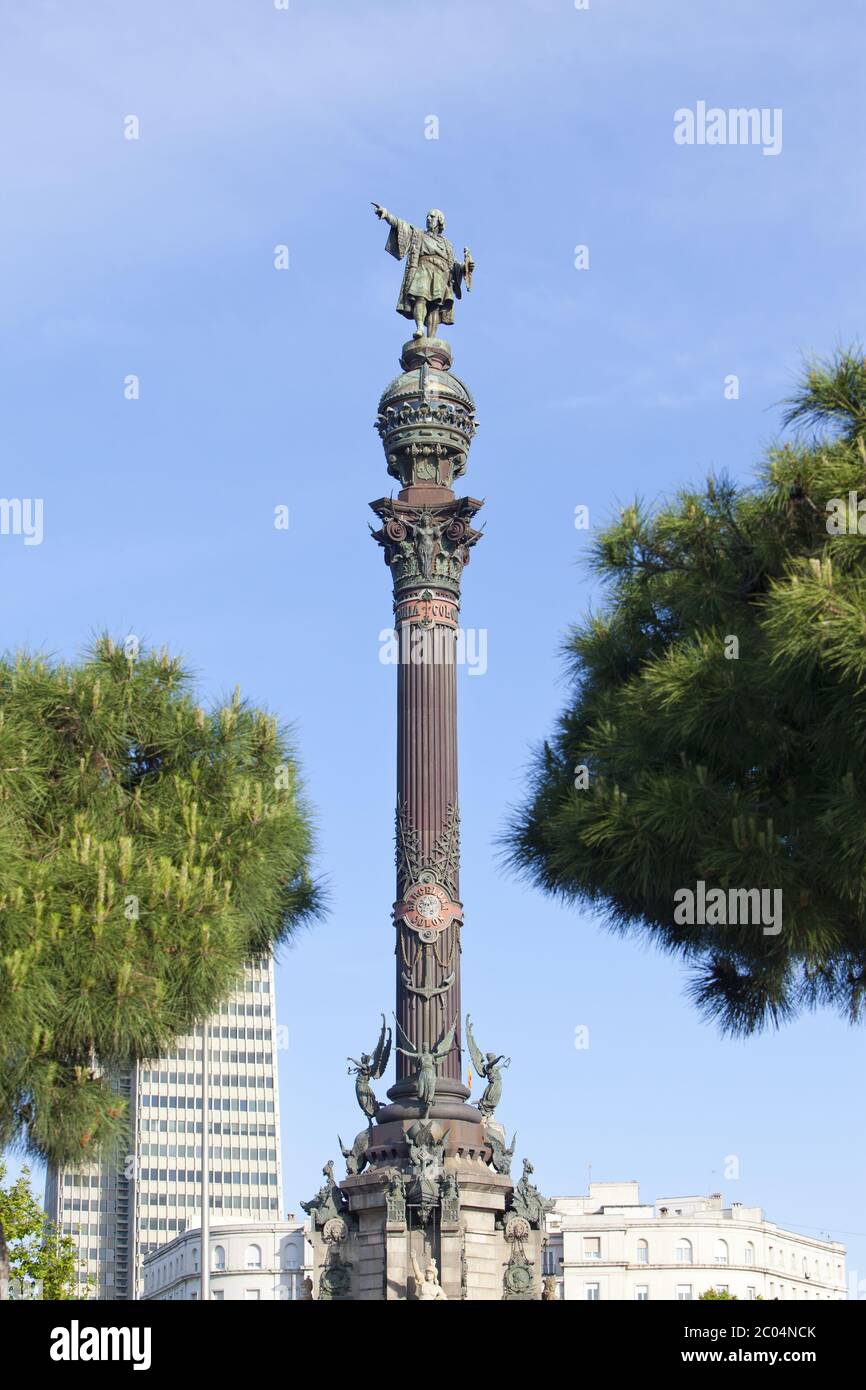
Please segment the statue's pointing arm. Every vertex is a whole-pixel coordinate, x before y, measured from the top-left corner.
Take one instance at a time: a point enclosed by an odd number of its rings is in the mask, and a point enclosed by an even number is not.
[[[375,215],[382,220],[386,221],[391,229],[386,244],[386,251],[397,259],[402,259],[408,252],[411,242],[413,230],[412,224],[405,221],[387,210],[384,206],[373,203]]]
[[[390,226],[394,227],[400,219],[390,212],[382,205],[377,204],[373,201],[372,205],[376,216],[381,220],[385,220]]]

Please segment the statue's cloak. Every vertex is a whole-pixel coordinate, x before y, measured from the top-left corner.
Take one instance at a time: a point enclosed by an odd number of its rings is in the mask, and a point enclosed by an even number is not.
[[[453,299],[462,297],[463,264],[455,261],[453,246],[442,234],[423,231],[404,220],[397,219],[395,225],[391,227],[385,250],[398,260],[406,257],[407,261],[396,309],[403,316],[412,320],[414,299],[420,297],[439,305],[441,324],[453,324]]]

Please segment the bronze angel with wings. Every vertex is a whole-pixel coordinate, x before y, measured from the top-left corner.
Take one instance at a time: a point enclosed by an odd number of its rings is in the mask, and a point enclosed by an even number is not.
[[[386,1029],[385,1015],[382,1013],[382,1025],[377,1045],[372,1054],[361,1053],[360,1060],[348,1058],[350,1075],[354,1070],[356,1078],[355,1088],[358,1104],[369,1120],[373,1120],[383,1103],[377,1100],[371,1088],[371,1081],[382,1077],[387,1067],[391,1052],[392,1036],[390,1028]]]
[[[501,1099],[502,1091],[502,1069],[511,1065],[511,1059],[501,1054],[497,1055],[491,1052],[484,1054],[479,1049],[472,1033],[470,1016],[466,1017],[467,1041],[472,1061],[478,1075],[484,1077],[488,1083],[478,1103],[478,1109],[485,1118],[492,1117]]]

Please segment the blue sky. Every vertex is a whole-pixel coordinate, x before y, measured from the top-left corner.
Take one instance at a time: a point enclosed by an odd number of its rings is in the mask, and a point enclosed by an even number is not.
[[[862,14],[853,0],[818,7],[803,0],[641,1],[443,1],[435,8],[354,0],[206,0],[64,4],[37,0],[4,15],[1,399],[3,495],[44,498],[44,543],[0,536],[5,644],[73,655],[97,628],[138,635],[182,653],[215,699],[236,684],[294,726],[319,824],[320,868],[330,885],[331,917],[281,957],[278,1008],[291,1040],[280,1061],[287,1207],[314,1191],[322,1163],[360,1121],[344,1059],[373,1044],[380,1011],[391,1009],[395,671],[379,662],[379,631],[390,622],[389,577],[367,532],[368,501],[391,490],[373,420],[408,326],[392,312],[400,273],[368,204],[375,199],[413,221],[441,206],[454,244],[473,248],[477,278],[448,335],[481,419],[464,487],[485,500],[486,535],[465,578],[463,622],[488,631],[488,672],[460,677],[465,999],[482,1045],[512,1054],[501,1113],[547,1193],[583,1192],[587,1178],[640,1180],[645,1196],[710,1191],[765,1208],[770,1219],[846,1240],[850,1266],[866,1278],[866,1215],[862,1210],[864,1037],[826,1013],[749,1042],[724,1040],[690,1009],[679,965],[546,900],[504,872],[494,850],[535,742],[548,731],[566,695],[559,649],[563,631],[594,599],[573,508],[585,503],[596,527],[636,493],[651,501],[714,467],[746,479],[770,439],[803,356],[858,339],[866,284]],[[674,144],[674,111],[697,104],[781,109],[782,151]],[[289,246],[290,270],[273,269],[273,248]],[[140,377],[140,400],[123,399],[127,374]],[[589,270],[574,269],[575,245],[589,246]],[[272,525],[279,504],[291,508],[288,532]],[[140,139],[123,139],[126,116],[139,117]],[[727,375],[740,377],[740,399],[724,399]],[[726,1156],[739,1156],[740,1180],[724,1178]],[[589,1049],[573,1047],[579,1025],[589,1027]],[[439,118],[439,139],[424,138],[428,116]]]

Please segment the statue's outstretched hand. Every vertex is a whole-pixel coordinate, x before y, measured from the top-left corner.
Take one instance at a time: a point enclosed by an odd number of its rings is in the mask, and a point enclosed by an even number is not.
[[[372,204],[375,214],[381,221],[387,214],[387,208],[374,202]]]

